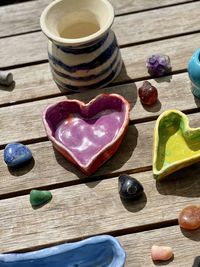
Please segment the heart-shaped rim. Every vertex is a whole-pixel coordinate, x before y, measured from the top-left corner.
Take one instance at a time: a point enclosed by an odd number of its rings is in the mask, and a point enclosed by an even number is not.
[[[200,136],[200,127],[198,128],[192,128],[189,126],[189,122],[188,118],[185,114],[180,111],[175,109],[171,109],[164,112],[159,116],[156,122],[154,130],[153,145],[153,174],[155,179],[159,180],[176,171],[180,169],[188,166],[199,161],[200,159],[200,153],[189,157],[186,155],[185,159],[175,161],[172,163],[168,165],[163,167],[159,170],[157,168],[158,153],[160,141],[159,138],[159,127],[162,120],[167,117],[174,113],[179,115],[182,122],[182,127],[181,129],[183,137],[187,138],[197,134]]]
[[[44,110],[42,118],[48,138],[51,140],[55,147],[63,156],[76,165],[82,170],[85,174],[90,175],[100,166],[112,156],[116,151],[120,144],[122,140],[126,130],[129,122],[129,118],[130,106],[127,100],[121,96],[117,94],[106,94],[104,93],[99,95],[86,104],[86,103],[75,99],[71,100],[67,100],[63,101],[50,105]],[[75,157],[72,152],[54,137],[53,132],[47,121],[47,114],[51,111],[57,107],[57,105],[68,103],[75,103],[79,105],[81,110],[87,108],[97,101],[98,101],[102,98],[106,98],[117,99],[121,101],[124,107],[124,119],[123,123],[114,139],[100,150],[96,155],[94,155],[86,165],[80,163]]]

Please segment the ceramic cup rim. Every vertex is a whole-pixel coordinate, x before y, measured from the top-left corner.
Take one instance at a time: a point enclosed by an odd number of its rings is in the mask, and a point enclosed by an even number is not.
[[[99,0],[97,1],[101,2],[106,5],[109,15],[108,19],[105,25],[98,30],[98,31],[93,34],[84,37],[78,38],[72,39],[74,38],[64,38],[57,35],[51,32],[48,27],[46,23],[46,19],[49,13],[58,3],[66,1],[64,0],[55,0],[55,1],[48,5],[43,11],[40,17],[40,25],[43,32],[47,37],[49,39],[59,44],[68,45],[72,46],[75,45],[80,45],[84,44],[88,42],[92,42],[100,37],[109,30],[113,23],[115,14],[114,13],[114,9],[110,2],[107,0]],[[78,1],[82,1],[80,0],[75,0]]]
[[[200,48],[196,51],[195,56],[195,60],[198,65],[200,65]]]

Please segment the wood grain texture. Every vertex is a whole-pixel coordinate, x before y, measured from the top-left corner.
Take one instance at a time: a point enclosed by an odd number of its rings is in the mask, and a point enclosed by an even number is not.
[[[40,29],[39,20],[41,14],[43,10],[48,4],[52,2],[52,0],[39,0],[35,1],[30,1],[22,3],[14,4],[6,6],[0,7],[0,13],[1,21],[7,22],[5,23],[1,23],[0,26],[0,37],[24,33],[32,31],[35,31]]]
[[[143,15],[139,14],[133,14],[116,18],[113,28],[116,33],[120,45],[135,44],[133,43],[141,42],[158,38],[168,37],[173,35],[186,33],[199,30],[198,26],[200,23],[200,19],[198,15],[198,11],[200,7],[200,2],[195,2],[193,3],[161,9],[158,13],[158,10],[146,12]],[[46,50],[47,40],[41,32],[34,33],[0,39],[0,51],[1,57],[0,68],[21,64],[29,63],[42,60],[47,59],[47,52]],[[158,43],[150,44],[152,52],[158,53]],[[135,47],[133,47],[131,51],[133,51],[133,58],[135,54]],[[176,51],[182,47],[176,44]],[[189,40],[193,40],[192,35]],[[144,61],[145,63],[146,57]]]
[[[199,100],[194,99],[190,89],[190,81],[186,74],[180,74],[178,75],[174,75],[171,82],[159,82],[151,81],[158,88],[159,100],[154,106],[148,108],[141,105],[140,101],[137,94],[137,89],[141,84],[141,82],[134,84],[134,83],[101,90],[91,91],[90,94],[85,93],[46,99],[23,104],[10,106],[1,108],[0,117],[0,125],[2,130],[0,132],[0,145],[3,145],[12,141],[24,141],[44,137],[45,133],[42,121],[42,113],[48,105],[67,99],[78,99],[87,102],[97,95],[101,92],[118,93],[125,97],[129,101],[131,108],[130,119],[132,120],[145,119],[157,116],[166,109],[175,108],[182,110],[187,110],[199,107]],[[9,125],[16,125],[18,129],[11,131]],[[181,94],[185,97],[180,97]],[[187,99],[187,102],[184,100]]]
[[[159,223],[167,220],[175,220],[183,207],[189,204],[199,204],[200,190],[200,183],[198,178],[199,174],[199,170],[182,173],[182,177],[178,177],[176,180],[160,183],[156,183],[152,176],[151,172],[140,173],[133,175],[144,185],[145,194],[141,199],[133,203],[125,203],[121,201],[118,192],[118,177],[96,182],[89,183],[51,190],[53,197],[52,201],[40,209],[33,210],[29,202],[29,195],[22,196],[3,200],[0,201],[0,212],[1,216],[0,225],[0,230],[1,252],[16,250],[32,247],[67,241],[73,239],[82,238],[87,236],[111,232],[127,229],[134,231],[138,229],[142,230],[141,226],[147,226],[153,223]]]
[[[122,236],[118,238],[121,244],[124,248],[127,254],[127,258],[125,267],[149,267],[158,266],[179,267],[191,267],[193,264],[195,256],[199,256],[199,249],[200,231],[190,232],[182,232],[178,226],[174,226],[166,228],[150,231]],[[164,263],[152,262],[150,255],[150,251],[153,244],[167,246],[171,246],[173,250],[174,254],[174,258],[170,261]]]
[[[48,4],[52,2],[52,0],[39,0],[35,1],[30,1],[23,3],[0,7],[0,13],[1,21],[6,21],[6,23],[0,23],[0,37],[18,34],[39,30],[40,28],[39,22],[40,16],[43,10]],[[178,3],[184,3],[184,0],[155,0],[151,1],[147,0],[142,1],[138,0],[131,0],[125,1],[115,0],[111,0],[111,2],[115,8],[115,12],[117,15],[125,13],[130,12],[140,11],[144,9],[155,8],[173,4]]]
[[[116,33],[118,40],[120,45],[124,45],[136,43],[154,39],[158,38],[162,38],[179,34],[185,34],[194,31],[199,31],[198,26],[200,22],[200,18],[198,16],[198,11],[200,7],[200,2],[191,3],[177,6],[165,8],[158,10],[154,10],[142,13],[132,14],[114,19],[115,21],[113,28]]]
[[[170,55],[171,61],[173,67],[173,71],[179,71],[187,68],[188,60],[199,45],[200,33],[187,36],[179,37],[167,40],[159,41],[159,42],[135,46],[121,49],[124,65],[120,74],[113,84],[126,81],[141,79],[143,77],[149,78],[145,64],[146,58],[152,54],[157,52]],[[14,69],[10,70],[13,72],[15,82],[15,86],[6,87],[4,86],[0,86],[1,93],[0,104],[13,103],[26,100],[57,95],[62,93],[54,83],[50,71],[49,64],[46,63],[38,65]],[[25,53],[27,55],[23,58],[17,57],[12,58],[13,62],[22,62],[29,59],[29,54]],[[182,86],[183,87],[188,87],[187,77],[186,75],[183,79],[186,85],[181,83],[176,84],[176,87]],[[160,83],[156,85],[159,87],[164,85]],[[46,52],[42,57],[42,59],[46,57]],[[32,54],[36,59],[38,55]],[[171,83],[169,81],[169,89]],[[5,62],[6,58],[5,59],[1,62]]]
[[[114,7],[117,15],[123,14],[125,13],[134,12],[151,9],[165,6],[169,5],[180,4],[185,2],[187,1],[179,0],[151,0],[153,1],[145,0],[128,0],[124,1],[116,0],[110,0]],[[188,1],[191,2],[193,1]]]
[[[83,182],[85,177],[81,172],[57,152],[53,149],[50,142],[43,142],[30,145],[29,146],[33,154],[34,160],[29,165],[19,169],[8,169],[3,161],[3,153],[0,154],[0,174],[1,180],[0,195],[3,195],[23,190],[27,190],[32,188],[49,186],[54,187],[55,185],[60,186],[61,184],[66,185],[70,182],[76,181],[77,182]],[[152,136],[155,122],[148,122],[135,125],[129,127],[126,135],[119,149],[115,155],[96,172],[94,176],[98,178],[104,175],[110,176],[120,172],[138,172],[152,165]],[[191,179],[197,179],[198,182],[197,176],[199,175],[199,169],[198,165],[194,165],[182,173],[176,175],[180,176],[182,181],[182,176],[191,176]],[[200,127],[199,114],[193,114],[189,116],[191,126],[196,127]],[[148,178],[152,181],[152,176]],[[173,188],[176,192],[177,187]]]

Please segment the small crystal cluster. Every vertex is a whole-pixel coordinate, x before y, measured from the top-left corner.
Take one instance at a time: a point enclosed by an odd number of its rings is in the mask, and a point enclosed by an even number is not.
[[[158,77],[168,73],[171,69],[171,65],[169,56],[166,55],[156,54],[154,55],[153,55],[147,59],[146,66],[150,75],[153,76]]]

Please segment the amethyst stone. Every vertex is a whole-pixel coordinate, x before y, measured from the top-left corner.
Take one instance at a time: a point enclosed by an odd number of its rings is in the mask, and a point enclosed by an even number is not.
[[[142,195],[144,190],[142,184],[134,178],[126,174],[123,174],[119,176],[118,184],[119,188],[119,191],[120,197],[124,199],[125,200],[133,200],[137,199]]]
[[[20,143],[11,143],[7,145],[4,150],[4,160],[6,164],[10,167],[17,167],[22,165],[28,161],[32,158],[32,154],[28,147]]]
[[[163,75],[168,73],[171,69],[171,65],[169,56],[165,55],[163,55],[155,54],[157,55],[153,55],[147,59],[146,66],[150,75],[153,76],[157,77],[159,76],[163,76]]]

